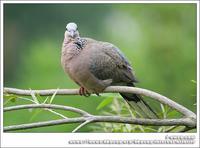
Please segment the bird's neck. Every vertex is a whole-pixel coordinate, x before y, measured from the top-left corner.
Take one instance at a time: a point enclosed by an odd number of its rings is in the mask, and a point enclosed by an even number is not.
[[[64,38],[62,50],[62,56],[65,56],[67,61],[69,61],[78,55],[79,55],[82,49],[78,43],[79,43],[80,38],[74,38],[76,39],[69,37],[65,37],[67,38]]]
[[[74,41],[75,39],[71,37],[65,37],[63,43],[64,44],[69,44],[69,43]]]

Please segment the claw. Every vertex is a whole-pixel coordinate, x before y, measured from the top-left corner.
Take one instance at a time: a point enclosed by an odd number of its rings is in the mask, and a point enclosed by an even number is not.
[[[94,93],[98,96],[100,96],[100,94],[98,93]]]
[[[82,95],[83,93],[82,92],[82,87],[80,87],[79,91],[79,95],[83,96]]]
[[[90,95],[90,94],[84,87],[80,87],[79,92],[80,95],[82,96],[82,95],[86,97],[89,97]]]

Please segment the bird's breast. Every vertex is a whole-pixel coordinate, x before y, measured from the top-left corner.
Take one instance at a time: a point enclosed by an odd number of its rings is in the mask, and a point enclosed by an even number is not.
[[[88,68],[88,64],[89,60],[87,55],[82,54],[82,52],[76,53],[75,53],[72,49],[68,50],[62,53],[62,55],[61,62],[64,69],[66,73],[68,73],[69,76],[75,81],[79,82],[84,80],[85,78],[86,80],[86,72]]]

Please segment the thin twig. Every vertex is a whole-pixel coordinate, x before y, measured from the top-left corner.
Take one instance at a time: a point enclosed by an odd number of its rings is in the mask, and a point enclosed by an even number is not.
[[[45,109],[46,110],[52,113],[61,117],[65,119],[69,117],[67,117],[51,109],[47,109],[49,108]]]
[[[172,126],[170,127],[164,131],[167,132],[167,133],[172,131],[173,130],[177,128],[177,126]]]
[[[86,121],[82,123],[73,130],[72,133],[75,133],[76,132],[81,128],[87,124],[91,123],[93,121],[91,120],[86,120]]]
[[[90,116],[90,114],[80,109],[72,107],[60,105],[52,104],[29,104],[25,105],[20,105],[16,106],[6,107],[2,110],[5,112],[10,111],[23,109],[36,108],[45,108],[56,109],[70,111],[78,113],[83,116]]]
[[[195,128],[189,127],[185,126],[187,127],[185,127],[181,130],[178,132],[184,132],[184,133],[189,131]]]

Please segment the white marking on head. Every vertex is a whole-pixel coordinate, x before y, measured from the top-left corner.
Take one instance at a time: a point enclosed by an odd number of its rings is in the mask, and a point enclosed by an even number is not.
[[[77,29],[77,25],[73,22],[71,22],[67,24],[66,29],[69,31],[76,31]]]

